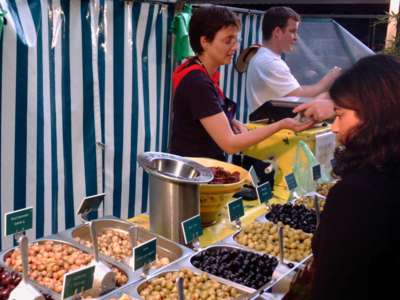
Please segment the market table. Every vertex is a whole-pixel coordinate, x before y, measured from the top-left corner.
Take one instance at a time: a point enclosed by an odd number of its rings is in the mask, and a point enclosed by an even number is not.
[[[206,247],[220,241],[236,232],[238,229],[224,220],[221,221],[213,225],[203,228],[203,234],[200,238],[200,243],[201,247]],[[252,201],[244,201],[245,215],[240,219],[243,225],[251,224],[258,217],[266,214],[267,210],[267,205],[259,205],[258,199]],[[141,214],[127,220],[133,223],[144,228],[149,229],[149,215],[145,214]],[[273,199],[270,200],[275,203],[278,199]]]
[[[261,142],[242,152],[249,156],[263,160],[272,158],[278,166],[277,174],[275,175],[274,196],[268,203],[271,204],[288,202],[289,195],[283,177],[292,171],[297,145],[300,140],[304,141],[312,151],[316,151],[316,137],[321,134],[331,132],[329,125],[312,128],[298,133],[288,130],[282,130]],[[200,243],[201,247],[206,247],[226,238],[237,231],[236,227],[224,220],[212,225],[204,228],[203,234],[200,238]],[[264,205],[260,205],[257,199],[252,201],[244,201],[245,214],[241,219],[242,224],[245,225],[252,223],[258,217],[266,214],[268,208]],[[127,220],[147,229],[149,228],[149,215],[145,214],[141,214]],[[246,125],[249,130],[265,126],[266,125],[250,123]]]

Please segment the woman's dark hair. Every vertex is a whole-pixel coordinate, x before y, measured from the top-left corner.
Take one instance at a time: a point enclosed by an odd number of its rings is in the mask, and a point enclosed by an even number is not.
[[[400,160],[400,61],[392,56],[380,54],[363,58],[337,78],[330,90],[330,96],[338,107],[354,110],[361,123],[353,128],[344,142],[344,145],[336,150],[335,156],[337,164],[333,171],[338,175],[342,175],[348,171],[367,166],[379,171],[399,172]]]
[[[234,26],[240,29],[240,21],[238,17],[232,12],[228,8],[215,6],[208,6],[202,7],[196,9],[193,14],[190,21],[189,29],[189,33],[190,43],[193,50],[196,54],[201,54],[203,51],[200,41],[201,36],[205,36],[208,41],[211,42],[213,41],[217,32],[221,29],[225,27]]]
[[[280,7],[272,7],[265,11],[262,24],[262,32],[264,41],[268,41],[272,37],[272,33],[276,27],[280,27],[282,29],[286,27],[289,19],[292,19],[300,23],[300,15],[296,13],[292,8],[286,7],[278,6]]]

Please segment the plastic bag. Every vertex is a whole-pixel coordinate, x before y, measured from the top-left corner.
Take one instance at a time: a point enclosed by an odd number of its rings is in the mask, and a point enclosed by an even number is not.
[[[313,179],[313,174],[312,169],[314,166],[319,164],[314,155],[308,146],[304,141],[300,141],[297,146],[296,151],[294,165],[293,170],[297,183],[296,193],[301,196],[307,193],[315,191],[318,183],[329,182],[329,175],[321,167],[321,177],[316,183]]]

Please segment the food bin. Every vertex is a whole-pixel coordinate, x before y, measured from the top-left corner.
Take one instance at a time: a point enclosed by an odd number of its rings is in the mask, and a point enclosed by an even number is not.
[[[258,253],[265,253],[272,256],[279,257],[279,243],[276,235],[273,243],[265,243],[264,247],[255,245],[243,244],[238,242],[238,235],[245,230],[249,226],[253,226],[261,224],[263,225],[266,224],[274,225],[273,233],[267,233],[259,232],[260,237],[257,237],[257,241],[265,240],[264,235],[268,236],[272,234],[276,234],[278,230],[278,226],[266,220],[265,216],[261,216],[256,219],[254,223],[248,225],[243,227],[235,233],[221,241],[221,244],[226,245],[230,245],[242,248],[247,250],[254,251]],[[300,249],[298,258],[297,256],[291,259],[288,258],[289,254],[288,248],[292,252],[296,251],[298,245],[292,248],[287,242],[284,243],[286,251],[285,252],[284,263],[291,265],[295,265],[299,263],[311,254],[311,242],[312,234],[308,234],[298,230],[303,235],[307,236],[307,240],[304,244],[305,249]],[[272,246],[269,248],[264,248],[267,247]],[[299,246],[302,248],[304,246]]]
[[[314,198],[316,195],[319,202],[319,206],[320,212],[322,212],[326,203],[326,197],[316,192],[311,192],[300,197],[296,198],[291,201],[290,202],[297,205],[303,205],[307,208],[310,209],[315,210]]]
[[[201,251],[193,254],[173,263],[165,268],[161,271],[150,275],[148,279],[144,279],[133,284],[120,289],[108,295],[107,299],[124,300],[141,300],[146,298],[141,297],[140,293],[146,286],[150,280],[166,274],[169,272],[173,272],[178,271],[183,268],[187,269],[197,274],[208,274],[209,278],[211,278],[230,287],[234,287],[243,294],[238,297],[234,300],[263,300],[267,299],[264,295],[260,295],[260,291],[254,289],[214,275],[208,273],[196,268],[190,263],[191,259]],[[262,287],[263,291],[269,290],[271,286],[274,286],[294,270],[285,265],[279,263],[273,272],[271,281],[267,285]],[[240,249],[239,247],[228,245],[217,244],[209,247],[227,247],[236,249]],[[250,250],[244,250],[247,252],[257,253],[257,252]],[[209,249],[207,247],[203,250]],[[208,297],[207,299],[213,299]]]
[[[60,239],[45,238],[29,244],[29,257],[33,258],[29,263],[30,272],[29,276],[32,280],[34,285],[38,286],[40,290],[50,295],[54,299],[60,299],[60,295],[63,282],[64,274],[80,267],[86,266],[93,262],[93,256],[87,251],[77,245]],[[115,264],[109,260],[103,260],[116,274],[117,284],[116,289],[129,283],[132,279],[129,270],[122,265]],[[22,272],[22,265],[19,264],[17,257],[12,257],[15,250],[19,251],[18,247],[16,247],[2,252],[0,255],[1,264],[6,266],[10,269],[20,273]],[[43,264],[39,262],[39,256],[43,258]],[[101,296],[104,297],[112,291]],[[48,255],[53,253],[53,257]],[[35,263],[33,267],[33,262]]]
[[[278,260],[274,257],[265,254],[261,254],[256,252],[242,249],[238,247],[223,245],[217,245],[213,246],[210,246],[195,254],[189,259],[192,266],[200,270],[222,278],[243,286],[246,286],[255,290],[262,288],[272,282],[273,275],[278,265]]]
[[[248,171],[238,166],[229,163],[207,158],[190,157],[190,159],[206,167],[220,167],[229,172],[239,172],[240,176],[240,180],[237,182],[225,184],[200,184],[200,213],[203,226],[208,226],[214,224],[220,220],[222,216],[223,209],[232,198],[235,193],[241,190],[241,189],[245,183],[250,183],[251,181]]]
[[[230,288],[234,288],[241,294],[234,299],[248,299],[251,294],[255,292],[255,290],[251,288],[243,286],[216,276],[209,274],[191,266],[189,260],[189,256],[183,260],[181,260],[167,267],[163,271],[153,275],[146,280],[142,280],[141,282],[138,282],[131,286],[114,293],[115,296],[117,297],[123,294],[129,295],[134,299],[146,299],[139,295],[148,285],[150,281],[161,277],[171,272],[178,272],[183,269],[190,270],[188,271],[193,272],[194,275],[199,276],[206,274],[211,279],[217,282],[217,286],[222,287],[220,286],[224,285]],[[211,299],[208,296],[207,299]],[[220,297],[215,299],[221,299]]]
[[[107,256],[111,259],[126,264],[128,256],[132,254],[132,246],[129,239],[129,230],[136,230],[138,242],[141,243],[149,240],[155,237],[157,238],[157,251],[158,261],[152,264],[150,271],[150,273],[160,271],[163,267],[192,253],[193,251],[165,238],[157,235],[141,227],[134,226],[132,223],[122,220],[114,218],[102,218],[95,221],[97,234],[105,238],[99,245],[100,247],[99,252],[103,255]],[[67,232],[66,236],[86,247],[91,248],[91,243],[90,229],[88,224],[84,224]],[[108,238],[105,233],[114,235],[111,237],[117,245],[116,249],[113,247],[105,247]],[[140,277],[140,270],[137,270],[133,277]],[[121,247],[122,242],[125,242],[125,246]],[[102,248],[101,244],[105,246]]]
[[[14,271],[6,266],[0,264],[0,300],[4,300],[9,299],[11,292],[19,285],[22,280],[22,275],[19,273]],[[52,291],[39,286],[35,283],[30,282],[30,284],[36,288],[36,290],[40,292],[45,298],[45,300],[53,300],[57,299],[57,294]]]
[[[150,230],[171,240],[184,244],[184,238],[181,226],[181,222],[199,214],[200,210],[199,185],[207,183],[213,179],[213,175],[211,170],[191,160],[175,155],[159,152],[146,152],[138,155],[138,163],[150,175],[149,192],[149,200]]]

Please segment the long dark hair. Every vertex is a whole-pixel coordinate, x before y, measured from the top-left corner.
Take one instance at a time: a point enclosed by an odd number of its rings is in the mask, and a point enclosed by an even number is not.
[[[336,105],[340,107],[355,110],[358,117],[361,121],[359,125],[352,129],[343,146],[337,149],[335,155],[337,164],[333,171],[340,176],[349,171],[363,167],[369,167],[381,172],[395,172],[399,175],[400,159],[400,61],[392,56],[380,54],[362,58],[335,81],[330,90],[330,95]]]

